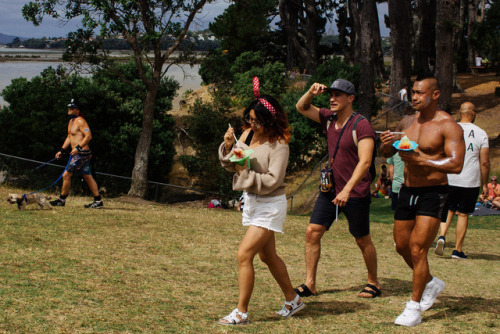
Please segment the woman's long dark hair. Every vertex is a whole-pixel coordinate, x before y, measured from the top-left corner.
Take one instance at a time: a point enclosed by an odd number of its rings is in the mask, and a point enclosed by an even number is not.
[[[243,116],[245,120],[249,116],[249,112],[253,109],[257,118],[258,122],[263,125],[265,134],[268,135],[270,144],[282,140],[288,144],[291,138],[291,133],[288,121],[287,116],[283,109],[277,100],[271,96],[266,94],[260,95],[260,98],[264,99],[272,105],[276,111],[275,116],[257,99],[253,100],[250,104],[244,111]],[[245,121],[243,126],[244,130],[250,128],[250,124]]]

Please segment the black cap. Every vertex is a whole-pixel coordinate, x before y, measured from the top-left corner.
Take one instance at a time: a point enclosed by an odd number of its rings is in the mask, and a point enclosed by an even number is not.
[[[354,85],[350,82],[346,80],[342,79],[336,79],[331,85],[330,87],[325,90],[330,91],[337,90],[343,92],[349,95],[355,95],[355,90]]]
[[[75,99],[71,99],[70,103],[66,106],[69,108],[74,108],[79,109],[79,104],[77,100]]]

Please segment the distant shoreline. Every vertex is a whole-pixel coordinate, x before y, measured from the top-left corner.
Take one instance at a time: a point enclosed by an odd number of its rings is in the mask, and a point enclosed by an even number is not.
[[[0,46],[0,62],[15,62],[19,61],[46,62],[63,62],[62,57],[66,49],[35,49],[13,48],[9,48]],[[132,58],[132,52],[127,53],[122,50],[110,50],[112,58],[119,61],[126,62]],[[201,62],[201,58],[206,53],[200,51],[196,52],[198,57],[198,63]],[[174,52],[174,53],[169,62],[174,61],[178,58],[174,55],[179,52]]]
[[[43,58],[23,57],[4,57],[0,56],[0,62],[24,62],[28,61],[37,62],[63,62],[62,58]]]

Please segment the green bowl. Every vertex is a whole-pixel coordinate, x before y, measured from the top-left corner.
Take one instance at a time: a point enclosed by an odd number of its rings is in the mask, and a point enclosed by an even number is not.
[[[231,156],[230,160],[231,162],[235,162],[242,166],[244,165],[246,160],[248,160],[253,151],[252,149],[247,149],[249,150],[244,150],[244,157],[239,159],[235,155]],[[250,161],[248,161],[248,167],[250,170]]]

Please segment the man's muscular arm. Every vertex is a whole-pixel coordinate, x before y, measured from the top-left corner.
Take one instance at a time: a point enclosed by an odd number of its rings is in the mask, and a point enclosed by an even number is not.
[[[393,156],[397,151],[392,145],[396,140],[396,135],[389,130],[387,130],[380,134],[381,145],[380,146],[380,151],[383,157],[387,158]]]
[[[480,156],[480,169],[481,173],[482,193],[483,195],[488,196],[488,188],[487,188],[489,173],[490,168],[489,153],[489,148],[481,148],[479,158]]]
[[[394,142],[402,137],[402,135],[396,135],[387,130],[380,135],[381,143],[380,147],[382,156],[386,158],[393,156],[397,151],[392,145]],[[398,124],[396,128],[396,132],[402,132],[411,126],[415,119],[415,115],[410,115],[403,118]]]
[[[319,108],[311,104],[311,102],[314,97],[323,93],[327,87],[324,84],[314,83],[310,88],[299,100],[296,105],[297,110],[303,115],[319,123],[320,123]]]
[[[345,206],[349,198],[351,192],[364,176],[368,170],[371,164],[374,145],[374,141],[372,137],[365,137],[359,141],[358,146],[358,155],[359,161],[355,168],[351,177],[342,190],[336,197],[333,201],[333,204],[336,204],[340,206]]]
[[[455,121],[450,121],[443,125],[444,149],[445,158],[433,160],[422,157],[421,155],[414,151],[409,152],[403,151],[399,152],[402,160],[407,163],[419,166],[431,167],[440,172],[450,174],[457,174],[461,172],[463,166],[465,151],[465,146],[462,129]]]

